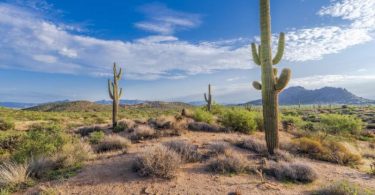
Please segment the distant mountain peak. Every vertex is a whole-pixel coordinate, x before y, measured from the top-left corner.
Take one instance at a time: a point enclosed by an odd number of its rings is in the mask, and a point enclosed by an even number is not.
[[[325,87],[318,89],[310,90],[300,86],[294,86],[289,88],[288,88],[281,93],[279,97],[279,103],[282,105],[287,105],[310,104],[371,104],[375,103],[375,101],[359,97],[350,92],[346,88],[330,87]],[[245,104],[250,104],[259,105],[261,104],[261,100],[256,100]]]

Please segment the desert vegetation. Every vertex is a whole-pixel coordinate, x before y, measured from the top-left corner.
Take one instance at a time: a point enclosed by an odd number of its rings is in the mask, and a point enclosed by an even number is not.
[[[210,83],[204,96],[205,104],[194,106],[183,103],[150,101],[133,105],[122,105],[120,100],[123,91],[120,85],[122,69],[117,70],[117,64],[113,64],[113,80],[108,80],[108,92],[113,105],[101,105],[87,101],[61,102],[41,105],[25,109],[16,109],[0,108],[0,194],[182,194],[234,194],[282,194],[375,194],[375,107],[359,105],[317,105],[279,106],[278,95],[287,86],[291,76],[291,69],[283,69],[280,75],[274,65],[279,64],[283,56],[285,44],[285,34],[280,33],[276,55],[272,55],[273,36],[271,30],[270,0],[260,0],[260,45],[251,44],[252,56],[255,63],[261,67],[261,82],[253,81],[254,88],[262,92],[262,105],[221,105],[214,103]]]

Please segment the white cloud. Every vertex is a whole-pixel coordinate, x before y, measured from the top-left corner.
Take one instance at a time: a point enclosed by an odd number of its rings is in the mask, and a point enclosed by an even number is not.
[[[166,35],[169,34],[173,34],[177,30],[192,28],[199,26],[201,22],[199,14],[188,13],[175,11],[168,8],[164,4],[159,4],[153,3],[155,4],[149,4],[142,7],[141,11],[148,16],[148,20],[139,22],[134,25],[139,28],[144,30]]]
[[[237,38],[212,42],[203,42],[195,44],[183,41],[172,35],[176,30],[195,27],[200,24],[200,15],[177,12],[160,5],[142,8],[149,11],[148,20],[139,24],[156,23],[168,26],[165,31],[159,30],[160,35],[146,37],[132,41],[105,40],[92,37],[75,34],[69,25],[59,24],[46,19],[39,13],[6,3],[0,3],[0,67],[44,72],[78,74],[87,74],[97,76],[110,76],[111,66],[114,61],[120,65],[125,66],[126,78],[144,80],[161,78],[180,79],[190,75],[205,73],[210,73],[217,70],[242,69],[250,69],[254,67],[251,58],[249,45],[250,39],[244,38]],[[337,53],[349,47],[367,42],[373,39],[373,33],[375,26],[372,22],[372,17],[375,13],[374,0],[341,0],[321,9],[318,15],[325,16],[338,17],[350,21],[350,25],[320,27],[296,30],[287,33],[286,60],[297,61],[317,60],[328,54]]]
[[[315,75],[313,76],[298,78],[293,79],[290,83],[291,86],[302,86],[308,88],[320,88],[326,86],[344,86],[350,84],[357,84],[370,82],[374,82],[375,80],[375,75]]]

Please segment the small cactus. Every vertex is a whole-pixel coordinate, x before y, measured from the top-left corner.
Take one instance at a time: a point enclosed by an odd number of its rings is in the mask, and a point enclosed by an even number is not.
[[[210,113],[211,112],[212,102],[211,87],[210,83],[208,86],[208,96],[205,92],[204,94],[204,97],[207,104],[207,109]]]
[[[261,67],[261,74],[262,82],[254,81],[252,86],[256,89],[262,91],[263,113],[265,134],[268,151],[270,154],[274,154],[274,152],[278,147],[279,142],[278,127],[278,95],[287,85],[291,76],[291,69],[283,69],[279,77],[278,74],[278,69],[273,67],[281,61],[284,52],[285,42],[285,33],[280,33],[278,46],[276,55],[272,59],[271,39],[272,41],[271,31],[270,0],[260,0],[260,14],[261,44],[257,47],[255,43],[251,44],[253,59],[255,63]]]
[[[122,89],[121,87],[119,91],[118,85],[118,81],[121,80],[122,76],[122,71],[121,67],[118,73],[117,70],[116,63],[114,63],[113,68],[113,79],[112,83],[110,79],[108,79],[108,90],[110,98],[113,100],[112,120],[112,124],[114,129],[117,125],[117,118],[119,106],[119,102],[120,98],[122,95]]]

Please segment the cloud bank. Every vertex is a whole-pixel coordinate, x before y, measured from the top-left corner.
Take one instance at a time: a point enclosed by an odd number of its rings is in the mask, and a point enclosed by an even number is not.
[[[234,69],[250,69],[254,67],[251,58],[248,39],[239,38],[214,42],[190,43],[179,39],[172,34],[179,30],[198,27],[201,22],[200,15],[175,11],[163,6],[154,6],[141,8],[148,13],[146,20],[135,24],[138,28],[153,32],[157,35],[126,41],[100,39],[93,37],[81,35],[68,25],[62,24],[46,19],[41,12],[8,3],[0,3],[0,64],[0,68],[27,70],[52,73],[83,74],[98,76],[108,76],[111,71],[111,64],[115,61],[125,67],[127,79],[147,80],[164,78],[179,79],[188,76],[216,71]],[[328,54],[337,53],[347,48],[373,40],[375,27],[375,0],[337,0],[317,12],[320,17],[338,17],[349,22],[350,24],[339,26],[325,26],[307,29],[301,29],[287,32],[286,61],[299,61],[318,60]]]

